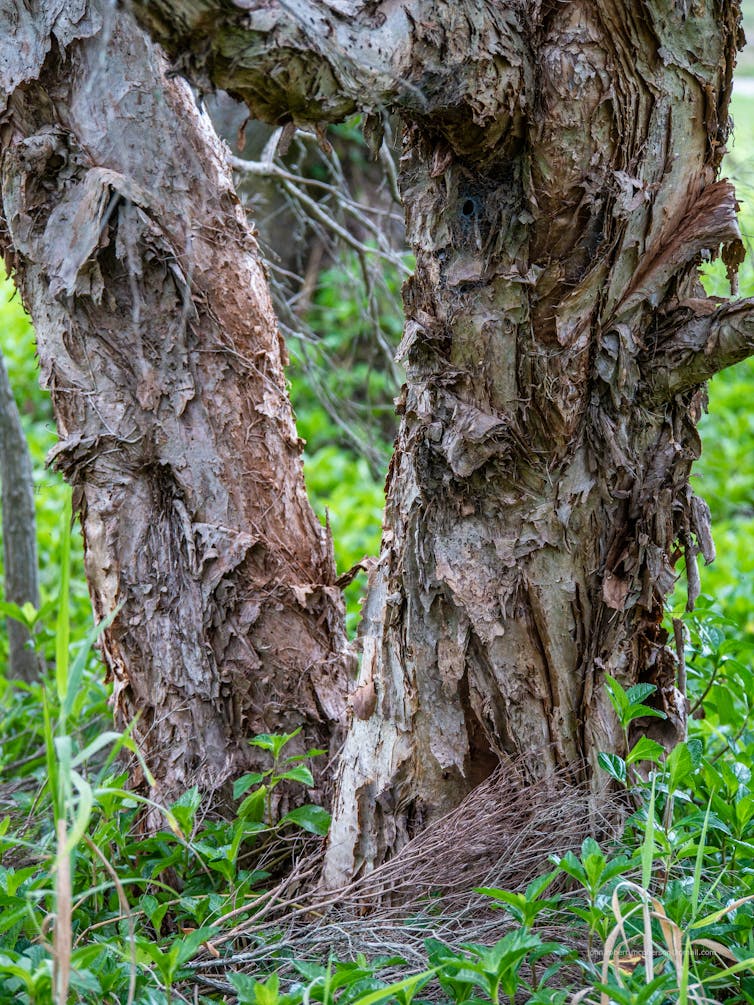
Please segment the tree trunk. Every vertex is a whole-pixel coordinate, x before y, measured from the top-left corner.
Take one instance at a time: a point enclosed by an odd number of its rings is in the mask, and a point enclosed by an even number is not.
[[[2,485],[2,520],[4,567],[4,595],[6,601],[21,606],[30,603],[38,609],[39,600],[33,472],[28,447],[4,360],[0,354],[0,481]],[[9,676],[28,682],[38,679],[41,667],[39,656],[30,645],[31,634],[24,624],[12,618],[7,618],[9,644]]]
[[[114,684],[115,717],[122,727],[138,716],[134,732],[157,782],[156,796],[169,800],[191,783],[214,792],[260,754],[245,741],[256,733],[303,730],[298,747],[337,745],[343,719],[345,649],[342,602],[335,580],[331,541],[306,502],[297,436],[282,374],[285,356],[271,307],[257,247],[234,192],[224,149],[185,83],[168,74],[164,60],[126,13],[115,13],[110,3],[44,4],[34,20],[20,1],[0,0],[0,76],[3,226],[1,246],[35,324],[44,383],[51,389],[61,441],[52,454],[71,484],[82,521],[87,575],[97,619],[120,610],[104,637],[103,650]]]
[[[668,718],[637,723],[671,747],[685,732],[686,708],[662,621],[663,606],[685,553],[691,605],[699,588],[695,556],[713,557],[707,507],[690,492],[689,473],[700,448],[696,431],[707,377],[754,351],[752,304],[727,305],[706,300],[696,277],[699,260],[722,249],[732,276],[741,253],[732,185],[716,181],[729,129],[728,104],[741,15],[737,0],[588,0],[494,3],[421,0],[373,5],[350,0],[244,2],[242,10],[211,0],[152,0],[132,6],[185,72],[228,88],[269,121],[324,124],[361,108],[377,120],[384,109],[397,109],[406,123],[402,186],[417,273],[405,289],[406,327],[400,353],[407,366],[401,426],[390,471],[383,549],[371,582],[362,631],[363,655],[340,772],[325,880],[330,886],[374,867],[486,778],[504,754],[521,758],[531,778],[565,771],[597,793],[606,785],[595,764],[599,751],[625,752],[625,741],[604,693],[604,675],[657,684],[655,702]]]
[[[521,55],[533,46],[537,58],[501,141],[494,151],[458,157],[432,129],[418,124],[408,129],[402,183],[417,273],[405,293],[407,325],[401,351],[408,369],[402,421],[388,483],[388,506],[382,554],[371,587],[359,686],[376,688],[374,715],[354,719],[342,758],[325,883],[334,886],[390,856],[487,777],[504,754],[516,758],[530,779],[562,772],[599,794],[610,780],[596,765],[599,751],[626,753],[626,743],[603,688],[606,673],[628,686],[642,680],[657,685],[654,703],[668,718],[638,723],[669,749],[685,736],[686,711],[662,619],[677,560],[685,552],[691,605],[697,595],[696,553],[713,558],[707,505],[692,495],[688,475],[701,447],[695,427],[706,398],[694,379],[676,393],[658,393],[658,380],[689,316],[708,309],[696,273],[702,251],[740,250],[732,186],[715,182],[728,130],[727,106],[738,35],[736,11],[698,4],[685,22],[678,3],[670,21],[661,14],[664,4],[543,4],[536,21],[520,18]]]

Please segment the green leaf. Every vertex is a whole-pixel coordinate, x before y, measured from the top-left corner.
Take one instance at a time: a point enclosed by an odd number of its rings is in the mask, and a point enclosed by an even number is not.
[[[598,763],[608,774],[622,785],[626,785],[626,763],[622,758],[615,754],[601,752],[598,756]]]
[[[643,761],[649,761],[653,763],[661,763],[665,753],[665,748],[659,743],[643,735],[636,743],[629,753],[626,759],[626,764],[629,765]]]
[[[647,820],[640,855],[642,866],[642,887],[649,892],[654,862],[655,842],[654,838],[655,828],[655,796],[656,778],[653,774],[649,803],[647,810]]]
[[[61,538],[61,547],[59,563],[60,569],[60,581],[58,611],[56,630],[56,656],[55,671],[58,700],[62,706],[66,698],[68,686],[70,624],[69,606],[70,602],[70,556],[72,513],[71,494],[69,490],[66,494],[66,500],[62,517]]]
[[[196,785],[185,791],[170,807],[172,814],[177,821],[184,836],[189,837],[193,829],[196,813],[201,803],[201,796]]]
[[[10,602],[0,602],[0,615],[3,615],[21,623],[31,630],[35,622],[37,613],[31,604],[26,604],[22,607]],[[33,613],[30,617],[28,609],[29,607]]]
[[[646,705],[640,704],[630,705],[630,708],[626,714],[627,715],[626,724],[638,718],[649,717],[656,717],[662,719],[666,719],[666,714],[662,711]]]
[[[70,774],[71,780],[78,792],[79,798],[71,828],[64,849],[59,849],[58,856],[58,862],[72,851],[81,840],[88,826],[94,803],[93,791],[89,783],[77,772],[71,769]]]
[[[240,819],[261,822],[264,817],[265,804],[267,791],[267,787],[262,785],[250,795],[244,799],[238,809],[237,814]]]
[[[253,786],[259,785],[270,772],[263,773],[256,772],[244,774],[233,782],[233,798],[238,799]]]
[[[331,816],[323,807],[313,805],[306,805],[293,809],[282,818],[281,823],[293,823],[311,833],[326,837],[330,826]]]
[[[301,727],[290,734],[260,734],[249,741],[250,745],[255,746],[270,751],[276,760],[288,742],[294,738],[301,732]]]
[[[639,683],[628,688],[625,693],[630,704],[643,704],[647,697],[656,691],[656,685],[649,683]]]
[[[296,766],[286,771],[278,777],[278,779],[299,782],[308,787],[314,787],[314,781],[311,770],[304,766]]]
[[[605,685],[613,708],[619,720],[622,724],[624,714],[629,708],[631,703],[626,692],[617,680],[607,673],[605,676]]]
[[[62,703],[62,718],[64,722],[70,716],[74,702],[79,693],[84,669],[91,650],[95,642],[103,632],[110,626],[122,607],[121,603],[105,618],[93,627],[88,634],[71,667],[66,684],[66,691]]]
[[[669,773],[668,788],[672,792],[695,771],[694,758],[686,742],[682,742],[675,746],[668,756],[666,766]]]
[[[257,1002],[255,991],[258,982],[253,978],[243,973],[228,973],[228,978],[237,993],[239,1005],[253,1005]]]
[[[436,970],[432,969],[409,977],[403,980],[371,992],[354,1000],[353,1005],[373,1005],[395,996],[404,991],[409,992],[409,998],[434,975]]]
[[[177,948],[176,960],[178,965],[182,965],[195,956],[200,947],[217,933],[215,927],[207,926],[191,932],[175,944]]]
[[[687,741],[687,745],[695,770],[701,765],[704,747],[702,741],[697,738],[692,738]]]
[[[106,731],[98,736],[72,759],[71,766],[76,767],[85,762],[96,753],[103,748],[122,739],[122,734],[114,731]]]

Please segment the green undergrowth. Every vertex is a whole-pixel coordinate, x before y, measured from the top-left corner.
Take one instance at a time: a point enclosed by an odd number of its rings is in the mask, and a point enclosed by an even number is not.
[[[467,933],[438,939],[442,905],[432,898],[414,907],[413,930],[424,915],[423,959],[402,952],[393,925],[383,953],[341,950],[340,956],[307,953],[300,939],[289,945],[287,924],[247,930],[264,916],[270,890],[296,855],[319,848],[330,822],[322,808],[307,804],[275,820],[272,795],[278,784],[312,786],[310,760],[322,752],[288,756],[289,736],[259,736],[250,741],[268,753],[268,768],[235,781],[236,817],[217,820],[194,788],[166,808],[128,790],[115,754],[139,755],[127,735],[112,731],[106,692],[88,656],[97,632],[69,643],[65,593],[52,617],[59,645],[45,681],[29,686],[2,684],[0,734],[0,1002],[160,1003],[235,1002],[257,1005],[365,1005],[445,1002],[454,1005],[583,1001],[597,1003],[754,1002],[754,790],[750,784],[754,738],[746,729],[730,736],[721,721],[744,719],[746,700],[738,688],[728,709],[710,705],[706,719],[694,720],[693,736],[667,756],[658,743],[642,738],[625,760],[605,754],[601,766],[626,793],[627,820],[621,841],[601,844],[593,839],[543,865],[544,872],[520,889],[479,888],[478,901],[501,920],[494,939]],[[692,635],[688,653],[692,692],[697,694],[715,664],[740,674],[715,627],[705,620],[702,635]],[[632,720],[650,715],[651,684],[626,690],[608,680],[614,711],[627,733]],[[156,815],[157,832],[144,833],[144,811]],[[368,942],[379,945],[378,919]]]
[[[392,1005],[589,1002],[601,1005],[754,1002],[754,725],[754,562],[750,533],[754,528],[754,363],[742,364],[712,381],[695,488],[710,501],[719,559],[702,573],[703,596],[694,614],[685,613],[680,590],[670,613],[684,622],[690,700],[694,710],[689,739],[667,756],[650,740],[640,740],[625,760],[604,754],[601,766],[623,793],[627,817],[621,838],[611,843],[592,840],[542,865],[543,873],[518,890],[480,887],[478,901],[500,925],[493,938],[472,930],[439,937],[446,927],[438,899],[416,907],[412,924],[427,927],[422,949],[403,952],[394,927],[381,952],[379,920],[375,921],[367,949],[352,938],[350,951],[307,951],[283,923],[249,931],[266,916],[270,893],[293,859],[320,848],[329,823],[326,812],[309,803],[277,820],[273,816],[278,785],[311,787],[311,758],[290,757],[287,736],[260,736],[251,741],[267,753],[268,769],[236,780],[234,819],[220,820],[194,789],[162,808],[127,790],[122,758],[139,758],[129,736],[115,732],[84,583],[80,537],[69,530],[67,490],[42,461],[55,440],[49,401],[37,388],[31,329],[7,285],[0,293],[0,335],[35,463],[42,594],[40,611],[1,609],[32,624],[47,670],[39,684],[12,684],[0,673],[0,1004],[97,1003],[101,1005],[234,1002],[256,1005]],[[383,477],[343,439],[330,413],[307,392],[300,362],[289,372],[306,451],[307,480],[320,515],[328,507],[341,572],[378,548]],[[326,375],[331,382],[353,380],[353,395],[370,363],[359,344],[360,311],[348,298],[348,280],[335,273],[325,277],[314,302],[330,359],[349,362],[349,376]],[[742,126],[728,166],[738,177],[744,235],[754,232],[745,167],[754,149],[746,124],[754,121],[754,102],[739,98],[733,111]],[[627,733],[633,719],[648,715],[649,684],[625,691],[610,680],[611,701]],[[375,441],[386,453],[392,433],[384,409],[393,392],[387,380],[372,374],[365,400],[376,409]],[[741,294],[754,295],[754,271],[747,261],[741,274]],[[359,585],[349,595],[350,625],[358,616]],[[706,278],[712,292],[724,292],[714,265]],[[0,659],[4,666],[8,642],[0,632]]]

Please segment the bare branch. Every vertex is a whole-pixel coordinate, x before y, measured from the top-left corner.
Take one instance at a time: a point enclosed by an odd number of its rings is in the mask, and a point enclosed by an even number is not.
[[[754,354],[754,297],[725,304],[706,314],[697,313],[663,341],[651,362],[650,398],[653,402],[660,403],[701,384],[717,373],[745,359]],[[699,306],[708,302],[700,301]]]

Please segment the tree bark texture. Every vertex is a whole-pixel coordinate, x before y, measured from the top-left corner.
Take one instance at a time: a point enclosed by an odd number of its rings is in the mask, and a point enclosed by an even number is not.
[[[4,361],[0,354],[0,481],[2,485],[2,518],[4,573],[4,596],[6,601],[21,606],[29,602],[38,609],[39,599],[33,472],[28,446]],[[7,624],[9,643],[9,675],[27,682],[38,679],[41,667],[39,656],[29,644],[31,636],[25,624],[9,617]]]
[[[345,710],[343,611],[328,532],[319,525],[306,499],[297,437],[284,380],[285,351],[277,329],[255,240],[234,193],[225,150],[185,82],[168,74],[165,60],[127,14],[105,2],[45,3],[34,16],[23,2],[0,0],[0,136],[2,152],[2,249],[35,324],[44,383],[51,391],[61,439],[53,460],[71,482],[84,533],[86,570],[97,618],[121,610],[104,635],[103,651],[114,682],[115,716],[122,727],[138,715],[135,732],[163,800],[177,795],[189,784],[213,791],[261,755],[245,741],[255,733],[302,730],[300,747],[337,745]]]
[[[591,0],[492,3],[427,0],[366,4],[344,0],[221,3],[217,0],[152,0],[133,6],[185,72],[233,91],[257,114],[277,122],[325,124],[353,111],[399,110],[405,125],[401,185],[417,272],[405,288],[406,330],[399,352],[407,368],[401,425],[387,483],[387,510],[381,556],[371,581],[362,630],[363,655],[340,772],[325,881],[332,885],[372,868],[491,773],[502,754],[523,758],[532,777],[564,770],[599,792],[598,751],[626,751],[603,687],[606,672],[626,685],[650,680],[667,719],[638,722],[671,747],[685,732],[686,709],[662,623],[663,602],[676,581],[675,563],[685,554],[691,605],[698,591],[697,554],[713,558],[708,509],[691,491],[688,474],[701,449],[695,426],[705,403],[704,380],[753,351],[751,303],[722,304],[706,299],[696,276],[701,257],[721,251],[732,276],[742,253],[732,185],[717,178],[729,130],[728,106],[735,55],[742,39],[736,0]]]

